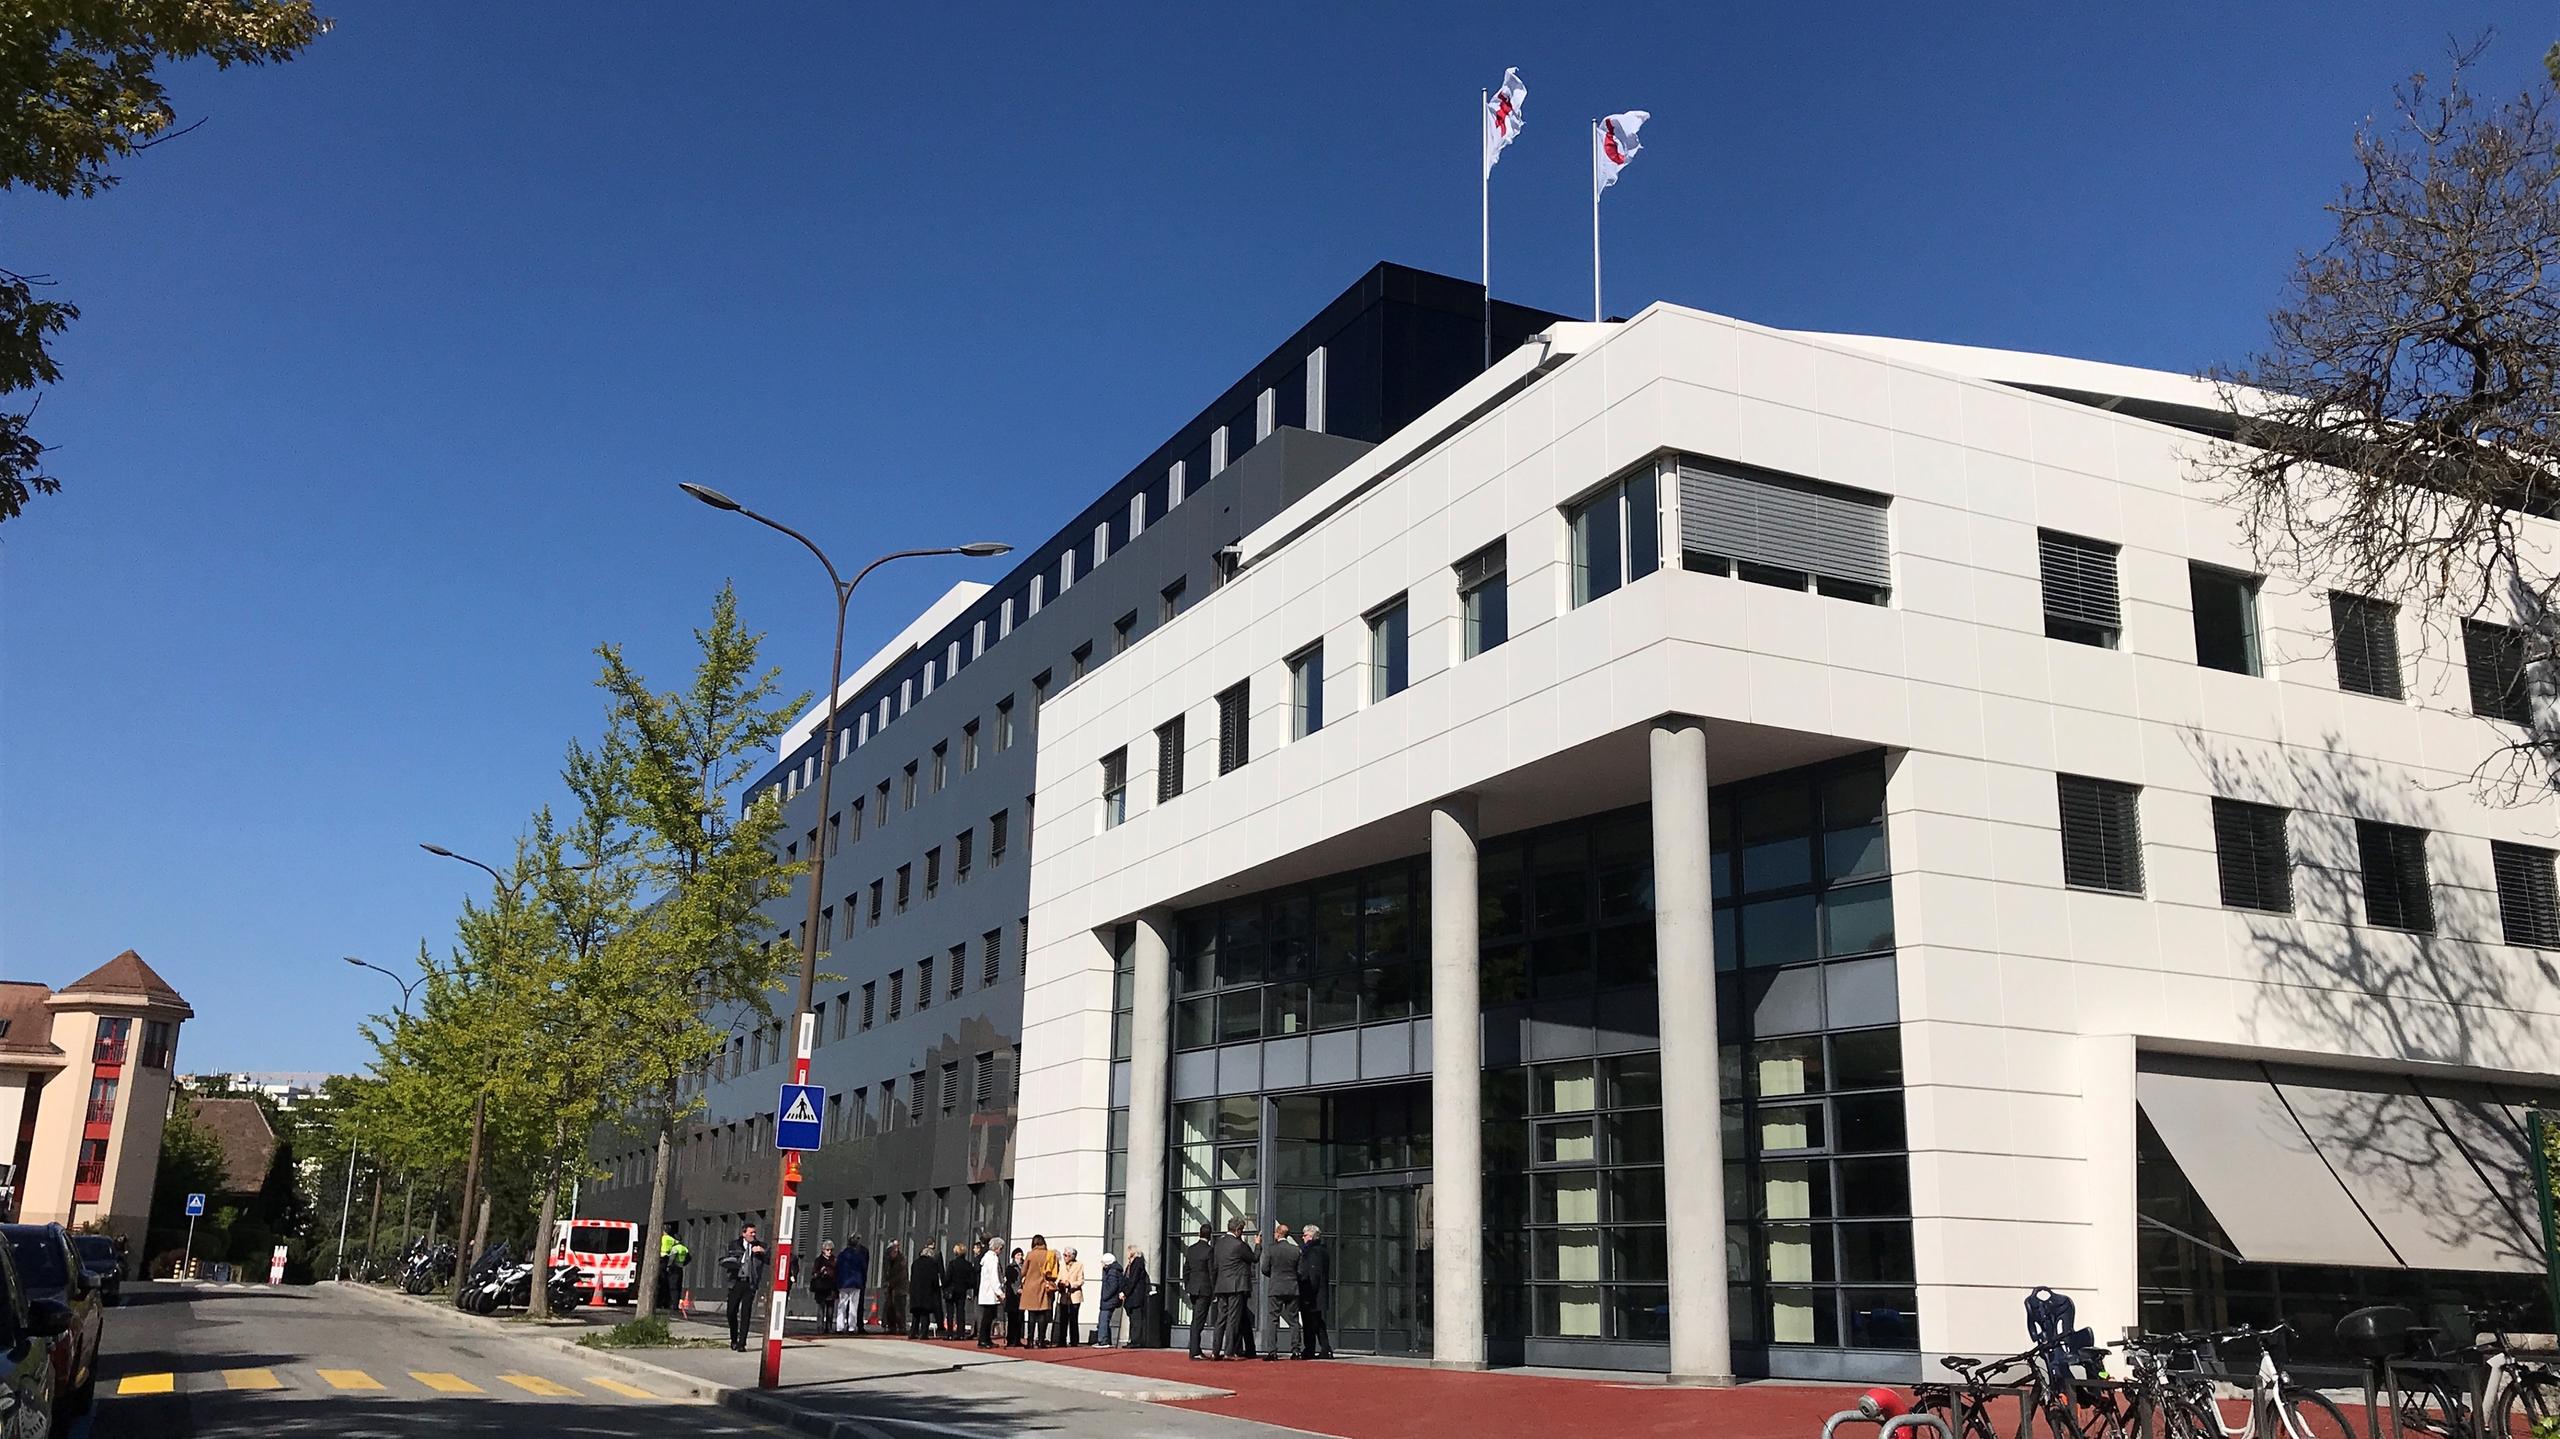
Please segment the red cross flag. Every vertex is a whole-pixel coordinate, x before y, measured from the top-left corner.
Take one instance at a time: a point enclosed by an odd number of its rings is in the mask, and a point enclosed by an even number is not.
[[[1485,103],[1483,147],[1483,171],[1488,178],[1503,149],[1517,138],[1522,128],[1526,89],[1515,68],[1507,68],[1500,87],[1489,95]]]
[[[1595,128],[1595,153],[1594,160],[1595,192],[1614,184],[1619,174],[1640,150],[1638,131],[1649,118],[1649,112],[1636,110],[1604,117]]]

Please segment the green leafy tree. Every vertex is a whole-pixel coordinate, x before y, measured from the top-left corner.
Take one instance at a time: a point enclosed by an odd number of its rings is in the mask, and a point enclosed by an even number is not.
[[[217,1137],[197,1120],[191,1105],[182,1094],[172,1106],[163,1128],[152,1204],[147,1221],[144,1249],[146,1258],[177,1250],[184,1244],[188,1223],[184,1210],[187,1196],[192,1193],[216,1194],[225,1188],[225,1154]]]
[[[622,998],[620,1017],[633,1065],[626,1120],[653,1137],[653,1159],[636,1318],[655,1315],[660,1246],[676,1135],[701,1102],[685,1085],[726,1042],[712,1018],[745,1009],[767,1022],[775,995],[797,969],[797,954],[770,941],[760,909],[786,893],[798,869],[777,859],[780,806],[762,795],[731,823],[722,823],[735,795],[768,761],[772,746],[808,697],[779,698],[778,670],[760,665],[761,637],[740,624],[733,590],[725,586],[714,601],[710,624],[695,631],[698,658],[689,685],[657,692],[610,643],[598,649],[612,710],[604,749],[621,771],[639,858],[655,898],[630,929],[634,985]]]
[[[177,114],[156,72],[161,63],[208,60],[220,68],[288,61],[329,28],[305,0],[21,0],[0,17],[0,191],[26,188],[64,198],[90,198],[117,184],[114,163],[173,136]],[[0,268],[0,397],[31,390],[61,377],[49,344],[80,314],[74,304],[40,295],[49,278]],[[30,432],[34,403],[22,410],[0,411],[0,522],[18,515],[32,495],[57,493],[60,482],[44,470],[47,447]]]

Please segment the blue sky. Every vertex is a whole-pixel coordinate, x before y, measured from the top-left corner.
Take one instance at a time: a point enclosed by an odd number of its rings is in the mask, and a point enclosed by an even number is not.
[[[957,7],[369,4],[340,6],[336,33],[281,70],[177,73],[176,103],[205,126],[128,164],[123,188],[88,203],[10,196],[0,214],[0,265],[52,274],[84,309],[41,417],[69,487],[0,530],[0,976],[64,981],[133,946],[196,1004],[181,1067],[303,1069],[357,1064],[353,1021],[393,995],[341,954],[402,967],[424,937],[441,953],[471,872],[421,854],[422,838],[496,858],[555,781],[561,745],[600,723],[591,647],[611,638],[667,683],[726,577],[798,688],[822,684],[823,584],[788,542],[683,500],[673,482],[704,479],[801,525],[844,555],[973,538],[1039,540],[1378,258],[1473,274],[1476,92],[1516,64],[1529,82],[1528,130],[1494,177],[1496,292],[1571,313],[1588,306],[1585,119],[1647,108],[1646,151],[1607,200],[1611,309],[1665,299],[1776,324],[1979,343],[2188,370],[2243,355],[2346,170],[2349,132],[2408,70],[2440,62],[2448,28],[2500,30],[2486,79],[2522,86],[2556,27],[2546,7],[2329,5]],[[865,586],[850,647],[866,652],[967,565],[900,565]]]

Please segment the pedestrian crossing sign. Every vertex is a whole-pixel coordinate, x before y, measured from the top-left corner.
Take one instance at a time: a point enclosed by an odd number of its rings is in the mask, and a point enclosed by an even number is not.
[[[820,1148],[825,1097],[823,1086],[784,1083],[780,1087],[777,1103],[775,1131],[775,1146],[778,1150],[812,1152]]]

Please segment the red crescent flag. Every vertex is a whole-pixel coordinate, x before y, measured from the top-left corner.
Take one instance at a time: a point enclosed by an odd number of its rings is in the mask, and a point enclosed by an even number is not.
[[[1507,68],[1500,87],[1486,100],[1483,145],[1483,171],[1488,177],[1502,150],[1517,138],[1522,128],[1526,89],[1515,68]]]
[[[1638,139],[1638,131],[1649,118],[1649,112],[1635,110],[1605,117],[1595,130],[1595,173],[1597,189],[1604,189],[1615,183],[1619,174],[1641,149]]]

